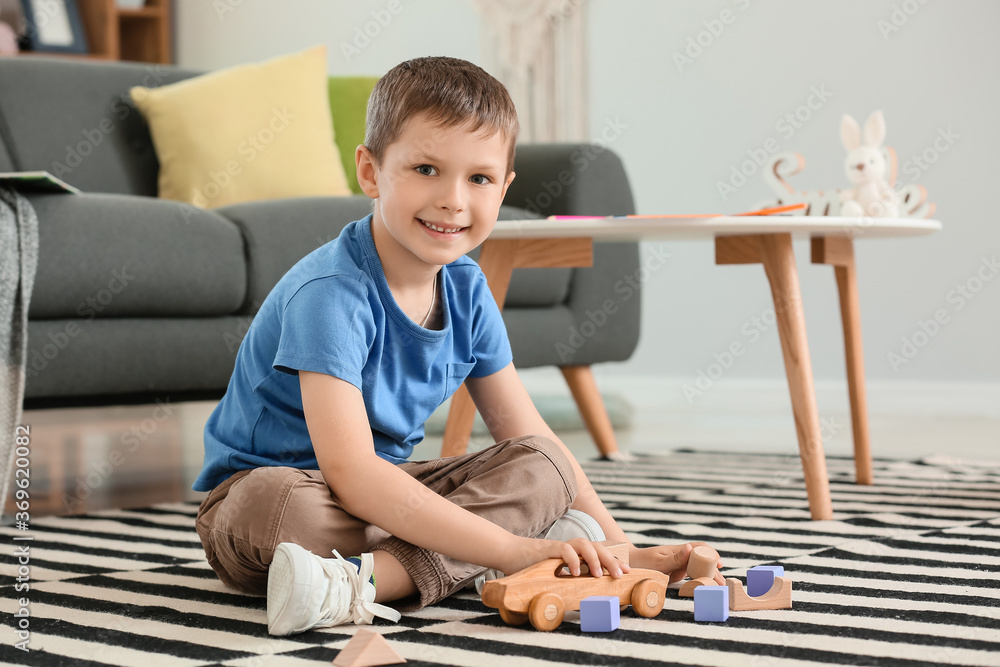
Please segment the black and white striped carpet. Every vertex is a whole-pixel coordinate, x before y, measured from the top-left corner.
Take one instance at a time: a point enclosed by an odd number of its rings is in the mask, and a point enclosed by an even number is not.
[[[620,629],[610,634],[581,634],[574,611],[557,631],[549,633],[507,626],[472,594],[461,594],[431,608],[405,615],[398,625],[380,622],[375,627],[411,665],[728,665],[770,667],[798,664],[879,665],[1000,665],[1000,464],[973,463],[936,458],[908,462],[877,460],[875,486],[854,486],[850,460],[829,458],[835,518],[824,522],[809,521],[798,456],[677,451],[663,456],[643,456],[630,463],[591,462],[584,466],[613,513],[638,546],[707,540],[722,553],[727,576],[742,577],[750,565],[781,564],[794,583],[792,610],[733,613],[727,623],[695,623],[691,601],[669,593],[664,611],[654,620],[623,611]],[[331,628],[280,640],[267,635],[264,600],[232,593],[218,582],[205,562],[193,525],[195,504],[170,504],[139,510],[104,511],[87,516],[39,519],[31,525],[29,590],[17,592],[16,530],[0,529],[7,546],[3,566],[1,663],[31,665],[114,665],[150,667],[161,665],[329,665],[354,631],[354,626]],[[27,603],[30,638],[26,653],[16,648],[20,597]]]

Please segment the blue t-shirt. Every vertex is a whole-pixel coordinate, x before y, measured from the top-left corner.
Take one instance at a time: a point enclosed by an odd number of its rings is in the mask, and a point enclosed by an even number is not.
[[[301,259],[276,285],[262,305],[240,347],[227,392],[206,423],[204,468],[192,487],[199,491],[210,491],[238,470],[267,466],[287,466],[305,469],[319,468],[306,425],[297,371],[321,372],[344,380],[361,389],[377,455],[393,463],[405,462],[424,435],[424,422],[469,376],[482,377],[497,372],[512,362],[511,350],[501,315],[478,264],[465,256],[442,268],[439,275],[439,302],[443,310],[443,330],[426,330],[404,314],[391,294],[371,234],[371,215],[346,226],[340,236]]]

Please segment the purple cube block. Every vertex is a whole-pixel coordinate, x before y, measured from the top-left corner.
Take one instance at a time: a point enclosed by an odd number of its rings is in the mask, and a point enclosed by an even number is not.
[[[694,621],[723,622],[729,619],[729,586],[699,586],[694,589]]]
[[[610,632],[620,627],[620,599],[616,596],[590,596],[580,601],[580,627],[582,632]]]
[[[747,594],[751,597],[758,597],[767,593],[773,585],[775,577],[784,576],[784,570],[782,566],[758,566],[752,568],[747,571]]]

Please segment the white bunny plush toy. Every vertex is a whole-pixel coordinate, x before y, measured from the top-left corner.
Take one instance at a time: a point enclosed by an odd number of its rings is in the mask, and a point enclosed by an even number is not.
[[[858,123],[849,115],[843,115],[840,130],[842,141],[848,152],[845,162],[847,177],[854,187],[841,192],[841,215],[848,217],[899,217],[898,197],[886,179],[887,168],[886,159],[881,148],[886,132],[884,117],[881,111],[875,111],[865,123],[863,144]]]

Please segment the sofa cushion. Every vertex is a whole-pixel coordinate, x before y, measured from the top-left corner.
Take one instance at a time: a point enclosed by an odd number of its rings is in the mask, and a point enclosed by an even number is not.
[[[28,323],[25,399],[71,397],[76,398],[121,395],[152,395],[162,400],[175,393],[204,392],[221,396],[231,377],[240,338],[245,334],[250,321],[246,317],[230,316],[207,318],[109,318],[90,321],[70,320],[36,320]]]
[[[130,87],[138,85],[154,86],[167,84],[192,76],[192,72],[148,64],[131,64],[20,56],[16,58],[0,58],[0,131],[9,151],[14,171],[47,170],[83,191],[156,196],[157,162],[147,127],[126,94]]]
[[[132,98],[149,124],[160,166],[158,196],[209,209],[241,202],[305,196],[336,196],[350,194],[337,146],[331,119],[325,46],[255,64],[235,66],[155,89],[136,87],[131,90]]]
[[[244,301],[247,277],[242,237],[237,227],[220,215],[173,202],[123,195],[81,194],[30,195],[39,218],[39,262],[29,310],[30,318],[182,317],[230,314],[238,311]]]

